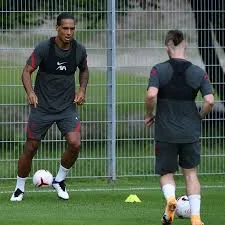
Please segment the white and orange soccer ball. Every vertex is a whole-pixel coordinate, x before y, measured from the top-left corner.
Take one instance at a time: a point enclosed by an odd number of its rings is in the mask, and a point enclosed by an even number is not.
[[[53,180],[53,176],[49,171],[44,169],[39,169],[41,170],[37,170],[33,176],[33,183],[35,186],[36,187],[47,187],[52,185]]]
[[[187,196],[185,195],[183,196],[182,196],[178,198],[177,197],[177,202],[176,215],[180,218],[190,218],[191,216],[191,212],[189,200]]]

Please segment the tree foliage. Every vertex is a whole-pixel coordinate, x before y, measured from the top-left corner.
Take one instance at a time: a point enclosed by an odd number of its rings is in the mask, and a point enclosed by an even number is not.
[[[43,18],[41,17],[40,13],[34,11],[38,10],[37,7],[38,5],[41,9],[41,5],[44,3],[42,1],[38,2],[38,1],[25,0],[21,1],[7,0],[1,1],[0,8],[2,15],[0,18],[0,28],[4,30],[5,29],[15,29],[20,27],[38,25],[44,22]]]
[[[50,16],[54,18],[58,14],[63,11],[70,11],[75,13],[78,19],[83,18],[89,22],[89,28],[95,28],[97,21],[101,20],[105,20],[106,16],[107,8],[107,0],[52,0],[43,0],[39,1],[27,0],[16,1],[12,0],[5,0],[0,2],[0,8],[2,12],[2,16],[0,18],[0,29],[14,29],[29,26],[37,26],[43,23]],[[116,9],[120,11],[124,11],[131,7],[129,4],[129,0],[116,0]]]

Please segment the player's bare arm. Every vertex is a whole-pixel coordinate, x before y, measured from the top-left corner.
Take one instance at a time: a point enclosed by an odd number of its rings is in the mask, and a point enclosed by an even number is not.
[[[145,120],[145,125],[149,127],[150,126],[154,123],[154,121],[155,115],[153,114],[156,104],[157,100],[158,88],[154,87],[150,87],[147,91],[147,92],[145,100],[146,111]]]
[[[83,63],[79,69],[79,81],[80,87],[78,91],[75,96],[74,103],[78,103],[76,104],[81,105],[85,102],[86,88],[88,83],[89,77],[89,72],[87,63],[87,59],[85,59]]]
[[[203,105],[200,112],[200,118],[203,119],[204,119],[206,115],[212,111],[214,104],[214,98],[213,94],[207,94],[209,95],[205,95],[203,99],[204,99]]]
[[[32,84],[31,76],[33,72],[35,69],[31,66],[27,64],[26,64],[23,70],[22,76],[22,80],[25,91],[26,91],[29,104],[32,105],[36,108],[36,107],[38,103],[38,99],[33,89]]]

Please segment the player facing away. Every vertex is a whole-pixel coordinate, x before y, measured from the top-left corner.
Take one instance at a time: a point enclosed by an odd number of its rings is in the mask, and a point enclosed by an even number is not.
[[[214,98],[211,85],[207,73],[197,66],[186,60],[186,44],[183,33],[178,30],[170,30],[167,34],[165,41],[166,48],[169,58],[166,62],[159,63],[152,68],[145,100],[146,108],[145,122],[146,126],[151,126],[155,121],[155,149],[156,163],[155,167],[156,173],[160,175],[160,181],[161,189],[167,202],[161,221],[163,225],[172,224],[177,203],[175,195],[175,185],[174,174],[180,165],[185,180],[187,195],[189,199],[191,210],[191,225],[203,225],[200,215],[200,204],[201,200],[200,191],[200,184],[197,175],[196,168],[200,162],[200,134],[201,120],[212,110],[214,103]],[[199,113],[195,101],[199,90],[203,98],[203,104]]]
[[[60,166],[57,174],[52,184],[53,188],[57,191],[58,197],[67,200],[69,196],[65,187],[64,181],[70,169],[77,160],[81,144],[80,125],[79,117],[76,110],[76,105],[82,105],[85,101],[86,92],[89,76],[87,61],[87,55],[85,47],[73,38],[75,32],[76,24],[75,20],[72,14],[64,12],[57,16],[57,24],[56,26],[57,36],[39,43],[27,61],[22,74],[22,80],[31,108],[27,126],[27,138],[23,152],[20,157],[18,163],[18,173],[15,191],[11,197],[10,201],[22,201],[25,188],[25,182],[31,170],[32,160],[36,153],[41,141],[45,136],[48,129],[55,123],[66,140],[67,146],[61,158]],[[75,93],[75,73],[78,66],[79,70],[79,89]],[[39,66],[34,88],[32,86],[31,75]]]

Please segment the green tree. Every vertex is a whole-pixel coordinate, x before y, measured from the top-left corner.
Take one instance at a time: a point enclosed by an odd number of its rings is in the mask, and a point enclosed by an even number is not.
[[[74,12],[79,19],[83,18],[88,21],[88,29],[93,29],[97,27],[99,21],[103,21],[106,19],[107,5],[107,0],[53,0],[55,1],[47,0],[36,1],[30,0],[23,0],[19,1],[11,0],[5,0],[0,2],[0,10],[2,11],[2,15],[0,18],[0,28],[4,30],[5,29],[13,29],[28,26],[36,26],[42,24],[49,14],[45,14],[44,11],[53,11],[53,17],[59,13],[63,11],[70,11]],[[119,11],[126,11],[130,7],[129,0],[116,0],[116,9]]]
[[[27,25],[39,25],[44,22],[43,17],[39,14],[41,13],[35,13],[35,10],[40,10],[42,7],[43,1],[41,5],[41,3],[36,1],[27,0],[19,1],[9,0],[5,0],[0,2],[0,9],[2,13],[2,15],[0,18],[0,28],[4,30],[5,29],[12,29],[20,27],[23,27]],[[39,7],[40,9],[36,8]]]

